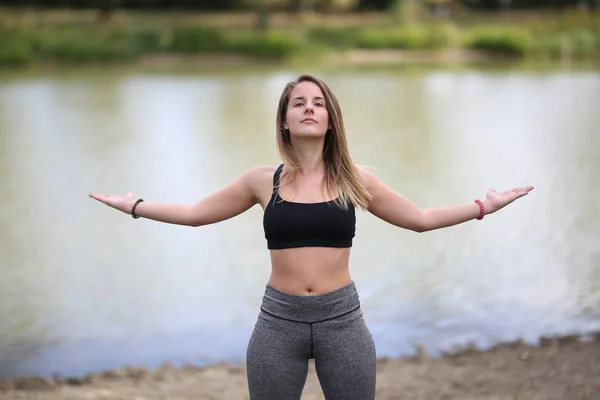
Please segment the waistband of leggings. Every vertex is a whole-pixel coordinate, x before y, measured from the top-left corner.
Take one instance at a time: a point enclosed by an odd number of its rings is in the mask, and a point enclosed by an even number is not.
[[[269,285],[266,288],[261,308],[266,313],[282,319],[298,322],[311,323],[320,322],[335,318],[353,311],[361,307],[358,293],[354,281],[347,285],[330,292],[318,295],[296,295],[283,292]]]

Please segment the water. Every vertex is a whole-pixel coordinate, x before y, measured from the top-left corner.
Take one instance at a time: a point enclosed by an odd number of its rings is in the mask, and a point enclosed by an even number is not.
[[[226,184],[256,164],[279,164],[274,137],[275,110],[282,86],[299,73],[291,71],[272,71],[151,74],[139,71],[81,73],[3,78],[0,82],[0,366],[0,376],[63,374],[75,376],[125,365],[156,367],[163,363],[205,365],[221,362],[242,363],[269,272],[269,259],[262,230],[260,206],[224,223],[194,229],[132,219],[86,197],[89,191],[123,194],[129,191],[152,202],[195,202]],[[470,203],[493,186],[499,190],[532,184],[537,188],[528,196],[486,219],[422,235],[402,230],[361,212],[350,267],[359,289],[366,319],[376,340],[378,356],[394,357],[412,354],[418,342],[432,355],[473,342],[483,349],[502,341],[521,339],[534,343],[543,335],[592,332],[600,329],[600,184],[595,176],[600,169],[600,74],[589,72],[536,73],[467,71],[459,72],[431,71],[420,73],[335,71],[322,73],[342,104],[354,161],[370,166],[385,183],[423,207]]]

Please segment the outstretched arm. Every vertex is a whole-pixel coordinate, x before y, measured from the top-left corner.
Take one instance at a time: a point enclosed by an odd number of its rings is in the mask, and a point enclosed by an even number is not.
[[[363,168],[358,167],[368,190],[372,196],[368,211],[387,222],[396,226],[418,232],[424,232],[456,225],[480,217],[480,205],[474,202],[469,204],[422,209],[408,199],[392,190],[372,173]],[[483,202],[485,215],[495,212],[521,197],[527,195],[534,187],[528,186],[499,193],[492,189],[488,191]]]
[[[256,167],[246,172],[232,183],[195,204],[170,204],[147,202],[140,202],[135,209],[135,214],[140,217],[166,223],[190,226],[201,226],[216,223],[237,216],[258,203],[257,189],[260,169],[265,167]],[[119,196],[90,193],[89,196],[109,206],[125,213],[130,213],[136,200],[130,192],[125,196]]]

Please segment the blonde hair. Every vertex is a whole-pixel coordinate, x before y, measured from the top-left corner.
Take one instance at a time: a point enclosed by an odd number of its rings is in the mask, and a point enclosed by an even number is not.
[[[285,174],[289,174],[289,178],[293,183],[300,168],[300,164],[294,152],[289,132],[284,128],[291,93],[298,84],[306,81],[315,83],[323,93],[331,127],[326,133],[323,151],[323,159],[325,166],[325,183],[329,193],[338,193],[335,203],[341,207],[346,209],[349,202],[355,207],[366,209],[371,199],[357,168],[350,157],[341,110],[337,99],[331,90],[321,79],[309,74],[303,74],[294,81],[288,83],[284,88],[279,101],[276,124],[277,132],[277,144],[279,153],[286,167]]]

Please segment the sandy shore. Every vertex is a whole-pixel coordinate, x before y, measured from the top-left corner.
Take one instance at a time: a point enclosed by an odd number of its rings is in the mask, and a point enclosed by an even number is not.
[[[543,340],[538,348],[520,343],[504,344],[487,351],[468,351],[439,358],[420,356],[395,360],[380,360],[378,364],[377,400],[401,399],[406,400],[426,399],[441,400],[461,399],[494,400],[557,400],[600,399],[600,333],[592,341],[582,341],[575,337]],[[235,400],[247,399],[245,368],[222,365],[205,368],[186,367],[176,368],[166,366],[153,371],[141,368],[130,368],[94,374],[81,379],[46,379],[30,377],[0,383],[0,399],[78,400],[85,399],[137,400],[152,399],[186,400],[190,399]],[[314,400],[323,398],[312,362],[302,400]]]

